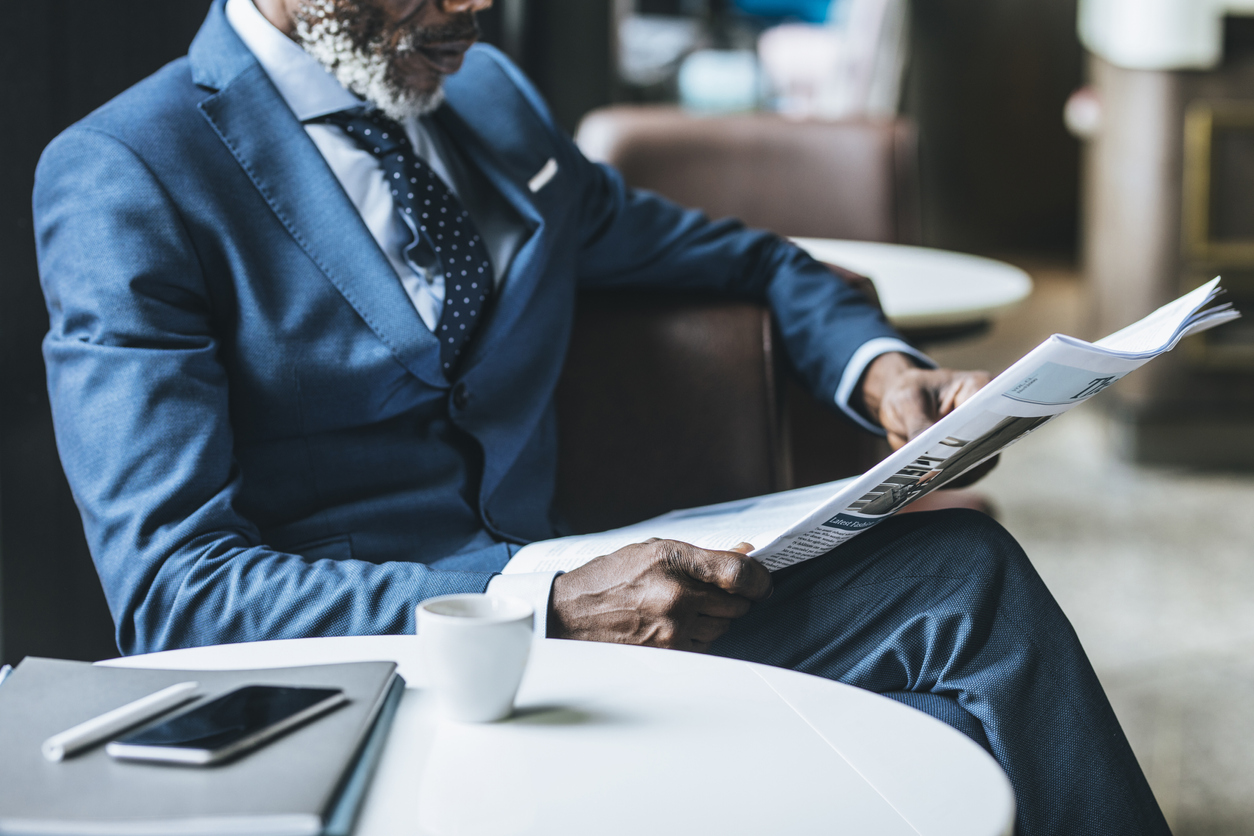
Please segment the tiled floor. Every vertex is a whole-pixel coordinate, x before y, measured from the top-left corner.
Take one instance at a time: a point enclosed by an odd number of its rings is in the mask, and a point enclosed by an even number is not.
[[[1176,836],[1233,836],[1254,833],[1254,475],[1220,475],[1131,466],[1116,459],[1098,399],[1040,430],[1012,450],[983,485],[1008,529],[1020,540],[1078,631]],[[988,368],[995,373],[1053,330],[1084,336],[1082,284],[1065,270],[1032,269],[1038,288],[1031,302],[1002,321],[988,337],[954,346],[933,348],[931,354],[945,365]]]

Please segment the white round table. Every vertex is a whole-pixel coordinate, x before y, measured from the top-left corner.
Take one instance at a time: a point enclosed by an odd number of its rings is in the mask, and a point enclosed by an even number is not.
[[[123,667],[213,669],[274,667],[367,660],[395,660],[408,685],[355,832],[361,836],[504,836],[580,834],[869,834],[876,836],[994,836],[1012,833],[1014,804],[1008,780],[993,759],[963,735],[928,716],[869,692],[791,671],[708,656],[635,647],[554,640],[536,641],[514,718],[498,723],[469,726],[439,719],[428,698],[413,636],[287,640],[173,651],[102,662]]]
[[[1032,281],[1026,272],[1006,263],[978,256],[921,247],[872,242],[794,237],[793,242],[819,260],[837,265],[870,278],[874,284],[886,316],[897,327],[904,330],[942,329],[974,325],[991,319],[1026,299],[1032,290]]]

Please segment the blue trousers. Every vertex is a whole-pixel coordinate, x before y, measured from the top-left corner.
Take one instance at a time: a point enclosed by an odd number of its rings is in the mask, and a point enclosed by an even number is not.
[[[774,595],[758,604],[711,647],[715,654],[799,670],[883,694],[926,712],[968,734],[993,754],[1010,778],[1018,804],[1016,830],[1019,836],[1109,835],[1148,836],[1171,833],[1071,625],[1014,539],[991,518],[974,511],[942,511],[894,517],[824,556],[776,573]]]

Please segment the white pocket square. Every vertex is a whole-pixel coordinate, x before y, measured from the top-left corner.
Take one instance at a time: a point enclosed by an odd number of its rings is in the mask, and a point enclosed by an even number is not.
[[[544,165],[528,182],[528,188],[532,193],[536,193],[546,186],[558,172],[558,164],[554,158],[550,158]]]

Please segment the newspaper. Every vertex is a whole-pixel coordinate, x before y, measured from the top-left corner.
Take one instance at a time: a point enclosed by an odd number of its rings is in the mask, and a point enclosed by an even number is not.
[[[1213,304],[1221,291],[1217,278],[1127,327],[1095,343],[1053,334],[956,409],[861,476],[817,486],[692,509],[679,510],[624,528],[533,543],[520,550],[502,571],[506,573],[571,570],[596,557],[651,538],[678,539],[703,548],[729,549],[745,541],[757,547],[750,553],[772,571],[824,554],[880,522],[911,502],[952,481],[1070,409],[1096,395],[1153,358],[1174,348],[1182,338],[1240,317],[1230,304]]]

